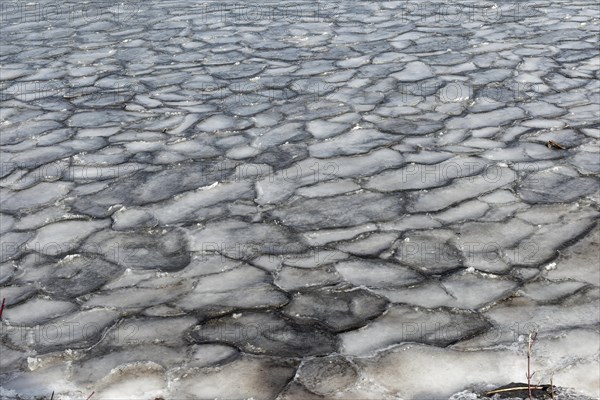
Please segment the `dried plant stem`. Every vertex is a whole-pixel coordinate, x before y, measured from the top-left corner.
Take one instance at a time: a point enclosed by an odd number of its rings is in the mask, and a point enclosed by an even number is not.
[[[533,345],[537,335],[537,332],[529,332],[528,341],[527,366],[527,383],[529,398],[531,400],[533,400],[531,389],[531,379],[533,375],[532,373],[531,375],[531,358]]]

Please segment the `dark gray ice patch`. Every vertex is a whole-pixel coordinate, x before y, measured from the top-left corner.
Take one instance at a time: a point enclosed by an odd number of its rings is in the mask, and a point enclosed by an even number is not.
[[[187,240],[184,234],[178,230],[165,230],[158,231],[124,232],[103,231],[93,235],[86,240],[83,245],[89,251],[102,254],[106,259],[125,268],[138,269],[155,269],[163,271],[177,271],[186,267],[190,261],[190,255]]]
[[[280,357],[302,357],[328,354],[337,350],[337,342],[334,336],[313,326],[297,324],[273,312],[261,313],[245,312],[240,315],[230,316],[212,320],[198,326],[192,331],[191,336],[197,343],[212,342],[220,342],[235,345],[247,353],[279,356]]]
[[[560,166],[534,173],[526,177],[518,187],[517,190],[518,195],[525,201],[529,203],[552,203],[569,202],[590,194],[599,189],[599,182],[597,178],[589,177],[582,177],[575,171],[567,167]]]
[[[42,280],[41,284],[42,290],[56,298],[61,299],[69,299],[93,292],[122,273],[123,268],[118,265],[108,262],[99,258],[95,258],[88,256],[77,256],[73,257],[68,257],[54,265],[50,276]]]
[[[423,121],[416,123],[411,122],[404,119],[385,119],[377,123],[377,126],[381,131],[394,134],[409,135],[423,135],[439,131],[444,127],[444,123],[438,122]]]
[[[228,219],[206,224],[205,226],[191,232],[192,241],[190,246],[192,250],[200,252],[220,254],[230,258],[244,260],[251,259],[262,254],[293,254],[303,252],[307,246],[295,235],[283,227],[264,223],[250,223],[234,219]]]
[[[394,256],[401,263],[414,267],[425,273],[439,273],[457,268],[462,265],[461,253],[452,242],[455,238],[450,232],[439,230],[435,230],[428,232],[419,232],[412,234],[407,234],[404,239],[399,244]]]
[[[209,185],[217,181],[225,179],[232,173],[235,163],[199,163],[197,164],[180,165],[158,172],[148,172],[142,171],[118,180],[99,192],[92,195],[79,197],[73,201],[73,208],[80,212],[97,217],[104,217],[110,215],[113,211],[111,207],[118,204],[125,206],[142,205],[169,199],[178,194]]]
[[[379,315],[386,309],[387,301],[362,289],[353,289],[347,290],[335,288],[323,288],[318,290],[296,293],[289,304],[284,308],[284,312],[291,318],[303,322],[320,322],[333,331],[341,331],[361,327],[366,321]]]
[[[356,366],[342,356],[330,356],[332,357],[315,358],[304,362],[300,367],[298,371],[298,381],[312,392],[322,396],[333,395],[342,391],[356,383],[359,378],[359,373]]]
[[[403,212],[404,198],[397,195],[386,196],[381,194],[368,192],[361,192],[337,197],[318,199],[299,199],[287,206],[282,207],[268,213],[274,218],[280,221],[284,225],[303,230],[334,228],[353,226],[375,221],[387,221],[401,216]]]

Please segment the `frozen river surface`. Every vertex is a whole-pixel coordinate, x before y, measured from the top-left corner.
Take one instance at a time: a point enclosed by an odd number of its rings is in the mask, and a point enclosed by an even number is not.
[[[532,358],[533,383],[548,384],[552,377],[563,399],[599,397],[599,246],[600,100],[598,40],[599,18],[596,1],[488,2],[345,1],[340,3],[238,3],[151,0],[137,3],[1,2],[1,251],[0,297],[5,299],[0,338],[0,397],[12,399],[82,399],[214,399],[467,399],[511,382],[526,382],[528,332],[538,331]]]

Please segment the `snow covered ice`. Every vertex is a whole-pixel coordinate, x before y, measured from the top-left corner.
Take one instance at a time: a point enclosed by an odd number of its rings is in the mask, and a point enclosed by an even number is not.
[[[0,132],[0,299],[5,299],[0,335],[0,398],[13,400],[51,399],[131,399],[433,399],[474,400],[510,382],[526,382],[528,333],[538,331],[531,361],[534,384],[556,384],[557,399],[600,399],[599,355],[600,331],[600,130],[599,13],[596,1],[401,1],[277,2],[164,0],[89,3],[9,0],[0,3]]]

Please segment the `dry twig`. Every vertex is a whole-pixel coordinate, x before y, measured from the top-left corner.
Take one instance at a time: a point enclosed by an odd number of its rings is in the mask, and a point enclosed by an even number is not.
[[[530,400],[534,400],[533,399],[531,391],[531,379],[533,375],[531,372],[531,358],[533,345],[535,341],[537,336],[537,331],[529,332],[528,341],[527,366],[527,382],[529,397]]]
[[[551,149],[563,150],[566,149],[564,146],[552,140],[551,140],[546,143],[546,146]]]

